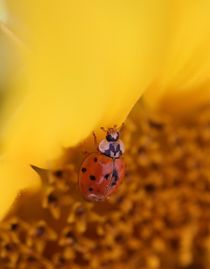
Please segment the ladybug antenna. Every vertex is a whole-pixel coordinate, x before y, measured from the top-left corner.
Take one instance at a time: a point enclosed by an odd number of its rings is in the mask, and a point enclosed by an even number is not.
[[[99,128],[106,133],[109,131],[105,128],[103,127],[102,127]]]
[[[94,144],[96,148],[98,148],[98,144],[97,137],[95,133],[96,132],[92,132],[93,136]]]
[[[125,124],[124,123],[124,122],[119,126],[115,124],[113,127],[113,128],[110,129],[114,130],[118,132],[121,132],[123,129]]]
[[[108,133],[112,131],[121,132],[124,128],[124,123],[122,123],[121,126],[118,127],[116,124],[112,126],[114,127],[110,128],[107,129],[103,127],[100,127],[100,129],[106,133]]]
[[[123,130],[125,125],[124,122],[119,126],[115,124],[112,129],[118,131],[119,132]]]

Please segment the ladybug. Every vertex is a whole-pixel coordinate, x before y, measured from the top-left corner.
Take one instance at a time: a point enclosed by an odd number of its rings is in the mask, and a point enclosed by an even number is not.
[[[119,131],[114,127],[107,130],[100,128],[106,132],[106,137],[98,144],[95,134],[93,134],[95,143],[97,147],[97,152],[92,153],[87,156],[84,160],[80,168],[79,175],[79,188],[82,194],[87,200],[94,201],[103,201],[107,199],[111,194],[117,190],[123,179],[125,174],[125,166],[122,156],[124,152],[124,146],[123,142],[119,139],[120,135]]]

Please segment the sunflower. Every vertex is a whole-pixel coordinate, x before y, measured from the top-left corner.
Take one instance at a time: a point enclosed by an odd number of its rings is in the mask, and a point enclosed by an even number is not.
[[[210,134],[209,84],[210,74],[210,22],[209,17],[210,5],[209,1],[108,1],[104,2],[90,1],[47,1],[7,0],[7,15],[4,20],[10,30],[1,27],[1,34],[13,53],[7,57],[9,64],[16,62],[9,70],[9,80],[0,87],[12,89],[2,95],[1,122],[0,205],[0,265],[4,268],[139,268],[145,269],[200,268],[209,268],[210,237],[209,232],[210,209],[209,188],[210,172],[209,168]],[[84,201],[77,187],[77,174],[83,149],[93,148],[91,138],[93,129],[101,139],[100,126],[107,127],[124,123],[126,127],[122,135],[126,145],[125,161],[127,165],[126,177],[118,192],[104,203],[91,203]]]

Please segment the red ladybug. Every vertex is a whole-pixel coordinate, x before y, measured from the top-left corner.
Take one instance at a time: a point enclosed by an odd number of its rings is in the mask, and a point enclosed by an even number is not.
[[[121,157],[124,152],[124,146],[123,142],[119,138],[120,134],[118,130],[114,127],[107,130],[101,128],[106,131],[106,137],[101,141],[97,147],[97,152],[89,154],[85,159],[82,164],[80,168],[79,175],[79,187],[81,192],[86,199],[93,201],[102,201],[106,199],[118,188],[122,181],[124,177],[125,171],[125,165],[123,160]],[[96,144],[97,144],[96,137],[94,136]]]

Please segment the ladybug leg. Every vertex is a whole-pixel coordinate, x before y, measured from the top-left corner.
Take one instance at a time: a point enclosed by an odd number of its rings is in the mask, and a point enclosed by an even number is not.
[[[87,156],[91,153],[85,150],[81,152],[83,153],[82,154],[85,156]]]
[[[125,123],[124,122],[119,126],[115,124],[113,127],[114,130],[118,131],[122,131],[124,129]]]
[[[91,153],[89,152],[85,149],[85,143],[83,142],[80,143],[81,151],[80,152],[85,156],[89,155]]]
[[[98,144],[97,137],[95,133],[96,132],[91,133],[93,134],[93,138],[95,147],[98,149]]]

